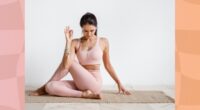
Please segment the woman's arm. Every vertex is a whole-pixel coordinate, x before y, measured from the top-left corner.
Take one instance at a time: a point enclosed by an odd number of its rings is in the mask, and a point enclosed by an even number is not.
[[[46,94],[45,87],[48,82],[53,81],[57,81],[63,78],[66,74],[68,70],[66,72],[66,68],[67,70],[69,66],[71,61],[70,60],[70,59],[73,55],[75,52],[74,48],[75,40],[72,40],[72,30],[68,29],[70,28],[69,27],[65,28],[64,33],[65,31],[66,42],[64,54],[62,60],[60,64],[50,79],[42,86],[36,90],[29,94],[32,95],[41,95]]]
[[[64,52],[64,54],[62,60],[60,64],[50,79],[42,86],[36,90],[29,94],[32,95],[37,95],[35,96],[40,95],[46,94],[45,87],[48,82],[53,81],[58,81],[60,80],[67,74],[69,66],[71,61],[69,59],[73,54],[74,53],[73,50],[75,49],[70,49],[71,51],[71,53]],[[67,46],[71,48],[74,46],[72,45],[73,46]],[[74,44],[73,42],[72,44]]]
[[[105,38],[103,38],[104,49],[103,52],[103,60],[104,66],[107,71],[112,78],[117,84],[121,82],[120,81],[116,74],[116,72],[115,72],[113,67],[112,66],[110,61],[109,50],[109,43],[107,39]]]
[[[73,43],[67,42],[69,43],[66,43],[65,49],[62,60],[59,66],[56,71],[55,71],[53,76],[52,76],[48,82],[53,81],[57,81],[63,78],[67,73],[71,62],[71,58],[74,57],[75,51],[75,45],[76,41],[74,38],[71,42]],[[66,51],[66,47],[67,49],[68,47],[70,51],[68,51],[68,48]]]
[[[122,85],[118,77],[117,76],[116,72],[115,72],[113,67],[112,66],[110,61],[109,50],[109,43],[107,39],[105,38],[103,38],[104,49],[103,50],[103,61],[105,69],[107,70],[109,74],[112,78],[117,84],[118,85],[119,93],[122,91],[123,93],[128,95],[131,93],[127,91],[126,91],[124,87]]]

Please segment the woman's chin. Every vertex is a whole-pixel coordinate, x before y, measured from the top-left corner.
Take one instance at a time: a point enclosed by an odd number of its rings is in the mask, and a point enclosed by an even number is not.
[[[84,39],[89,39],[91,37],[89,36],[85,36]]]

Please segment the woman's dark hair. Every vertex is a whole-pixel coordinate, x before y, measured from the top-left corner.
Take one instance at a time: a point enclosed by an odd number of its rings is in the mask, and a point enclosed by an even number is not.
[[[83,27],[83,25],[90,24],[91,25],[95,25],[93,26],[97,27],[97,20],[95,15],[89,12],[85,13],[81,18],[80,22],[80,26]],[[96,29],[95,35],[97,35],[97,31]]]

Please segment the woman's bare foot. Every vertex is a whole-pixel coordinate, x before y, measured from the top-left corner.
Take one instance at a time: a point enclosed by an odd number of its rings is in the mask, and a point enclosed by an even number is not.
[[[28,94],[31,96],[38,96],[43,95],[48,93],[46,92],[44,87],[42,87],[34,91],[32,91]]]
[[[95,94],[91,91],[89,90],[85,90],[87,91],[83,91],[82,96],[82,98],[97,99],[101,99],[101,95],[99,94]]]
[[[31,96],[39,96],[40,94],[36,91],[32,91],[28,94]]]

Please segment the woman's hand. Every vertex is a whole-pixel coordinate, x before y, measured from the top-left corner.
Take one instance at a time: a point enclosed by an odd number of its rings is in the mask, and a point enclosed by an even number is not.
[[[73,30],[69,28],[71,27],[67,26],[64,30],[65,37],[68,44],[70,42],[71,43],[73,36]]]
[[[126,95],[131,95],[131,93],[125,89],[123,85],[120,83],[116,84],[118,85],[118,93],[122,93]]]
[[[45,91],[45,86],[42,86],[42,87],[34,91],[33,91],[28,95],[33,96],[38,96],[43,95],[48,93]]]

